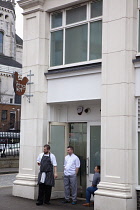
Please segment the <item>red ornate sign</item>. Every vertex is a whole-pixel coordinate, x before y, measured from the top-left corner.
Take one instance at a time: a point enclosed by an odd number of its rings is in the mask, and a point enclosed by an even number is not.
[[[22,95],[24,94],[26,89],[26,85],[28,81],[28,78],[26,77],[24,77],[21,81],[18,77],[18,72],[15,72],[14,75],[14,81],[13,82],[14,90],[16,94],[21,96]]]

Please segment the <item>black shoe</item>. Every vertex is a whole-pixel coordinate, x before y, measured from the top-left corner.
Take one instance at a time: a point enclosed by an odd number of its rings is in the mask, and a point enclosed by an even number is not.
[[[44,202],[45,204],[50,205],[50,202]]]
[[[36,203],[37,206],[43,205],[43,203],[38,201]]]
[[[61,202],[65,204],[66,203],[70,203],[70,200],[64,200]]]

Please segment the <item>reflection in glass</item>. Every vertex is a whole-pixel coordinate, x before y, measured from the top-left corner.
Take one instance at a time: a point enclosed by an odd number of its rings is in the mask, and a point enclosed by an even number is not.
[[[96,0],[98,1],[93,1],[95,2],[91,3],[91,18],[93,18],[97,17],[102,16],[102,0]]]
[[[90,60],[101,59],[102,55],[102,21],[96,21],[98,22],[94,22],[90,24]]]
[[[66,24],[71,24],[76,22],[80,22],[81,21],[86,20],[86,5],[76,8],[72,9],[66,11]]]
[[[52,28],[54,28],[62,26],[62,12],[60,13],[56,13],[52,15],[51,29]]]
[[[101,134],[101,127],[99,126],[90,126],[90,173],[93,174],[94,174],[94,170],[95,166],[100,165],[100,142],[101,136],[100,138]]]
[[[57,168],[58,172],[63,172],[64,168],[64,159],[65,143],[65,126],[53,125],[51,125],[51,141],[50,139],[51,152],[56,156],[57,164]]]
[[[50,65],[53,66],[62,65],[63,63],[63,32],[61,29],[60,31],[52,32],[51,35],[51,58]]]
[[[66,64],[78,62],[85,61],[87,60],[87,24],[83,25],[67,29],[66,30],[66,38],[65,43],[66,47],[65,56],[65,62]]]

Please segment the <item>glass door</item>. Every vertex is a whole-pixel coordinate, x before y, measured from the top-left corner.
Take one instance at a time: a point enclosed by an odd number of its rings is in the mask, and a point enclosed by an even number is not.
[[[87,187],[90,186],[91,186],[93,178],[94,172],[94,170],[95,166],[100,165],[100,157],[101,141],[101,125],[96,123],[88,123],[87,126],[87,166],[86,170],[87,178]]]
[[[86,157],[87,137],[87,123],[69,123],[69,145],[70,145],[74,147],[74,153],[79,157],[81,165],[78,174],[78,196],[81,197],[85,197],[86,187]]]
[[[58,123],[53,122],[51,123],[50,124],[50,139],[49,143],[51,148],[51,152],[56,156],[57,164],[57,168],[58,176],[54,190],[57,191],[61,191],[61,193],[64,189],[63,185],[63,181],[64,163],[64,158],[66,154],[67,141],[68,137],[67,130],[68,130],[67,125],[66,123]]]

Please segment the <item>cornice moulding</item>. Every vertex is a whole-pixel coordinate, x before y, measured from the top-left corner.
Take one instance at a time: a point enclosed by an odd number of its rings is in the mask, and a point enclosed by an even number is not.
[[[44,5],[44,1],[46,0],[21,0],[17,2],[22,9],[27,9],[37,6],[43,6]]]

